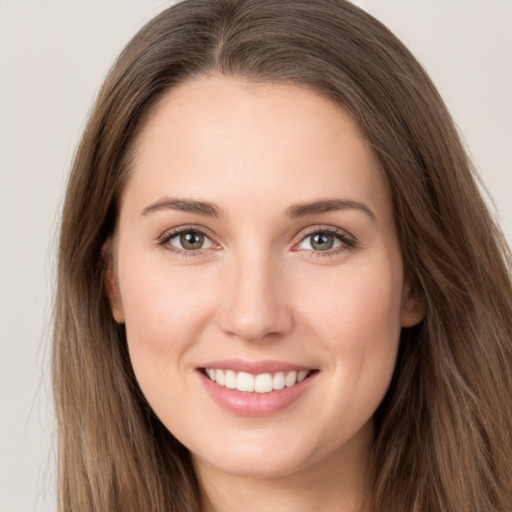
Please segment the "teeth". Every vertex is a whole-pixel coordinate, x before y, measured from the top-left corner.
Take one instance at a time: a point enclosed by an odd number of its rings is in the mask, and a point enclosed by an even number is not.
[[[244,392],[268,393],[276,390],[280,390],[286,387],[290,387],[304,380],[311,372],[310,370],[292,371],[287,372],[279,371],[274,374],[266,373],[255,375],[244,372],[236,372],[232,370],[212,369],[206,369],[207,376],[214,382],[222,386]]]
[[[306,370],[301,370],[303,371],[299,371],[297,375],[297,382],[300,382],[304,380],[307,376],[309,372]]]
[[[287,373],[285,379],[285,383],[286,387],[290,387],[294,385],[296,383],[297,379],[297,372],[293,371]]]
[[[273,391],[273,378],[271,374],[267,373],[265,374],[260,374],[256,376],[254,390],[258,393],[267,393]]]
[[[231,370],[227,370],[225,374],[225,386],[228,388],[232,389],[236,389],[237,385],[237,377],[235,372]]]
[[[215,379],[218,384],[224,386],[225,384],[225,373],[221,370],[217,369],[216,371],[215,369]]]
[[[283,389],[285,386],[285,373],[281,371],[276,373],[273,378],[273,389],[278,390]]]
[[[255,380],[253,375],[243,372],[239,372],[237,378],[237,387],[236,387],[239,391],[252,392],[254,391],[255,384],[254,380]],[[217,370],[218,372],[223,370]],[[218,384],[222,385],[217,381]]]

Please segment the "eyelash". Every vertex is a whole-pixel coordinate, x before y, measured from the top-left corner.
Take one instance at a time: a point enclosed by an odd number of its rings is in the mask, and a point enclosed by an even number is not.
[[[336,248],[323,251],[304,250],[307,256],[312,258],[323,257],[331,257],[336,256],[344,252],[353,250],[356,246],[356,241],[354,237],[347,232],[341,229],[332,227],[316,227],[305,232],[300,239],[299,244],[303,242],[308,238],[316,234],[325,234],[334,236],[337,240],[341,242],[341,246]],[[297,252],[301,251],[301,249],[295,249],[296,243],[293,250]]]
[[[343,252],[353,250],[356,246],[356,241],[354,237],[345,231],[338,228],[330,227],[317,227],[304,233],[300,241],[296,244],[292,250],[298,252],[302,250],[294,248],[297,245],[303,242],[308,238],[316,234],[324,234],[333,235],[342,245],[334,249],[324,251],[304,250],[308,257],[314,258],[321,257],[330,257],[335,256]],[[208,231],[201,227],[195,226],[185,226],[165,232],[158,240],[158,245],[184,258],[195,257],[201,256],[210,249],[186,250],[177,248],[168,244],[171,239],[184,233],[197,233],[205,236],[216,245]]]
[[[174,253],[180,257],[186,258],[193,257],[197,257],[203,255],[209,249],[187,250],[179,249],[168,244],[171,239],[184,233],[196,233],[204,235],[208,239],[212,240],[212,235],[210,235],[208,231],[203,228],[196,226],[184,226],[166,232],[158,239],[158,245]],[[215,242],[212,241],[216,246]]]

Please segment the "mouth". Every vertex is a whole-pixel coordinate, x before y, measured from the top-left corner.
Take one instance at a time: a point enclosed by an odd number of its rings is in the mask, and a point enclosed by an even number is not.
[[[205,362],[195,369],[203,388],[216,404],[226,411],[235,415],[248,417],[272,415],[289,407],[296,403],[301,403],[301,397],[310,395],[309,390],[316,387],[314,384],[321,370],[305,366],[276,360],[254,361],[239,359],[231,359]]]
[[[282,390],[286,388],[291,388],[302,382],[318,370],[303,370],[279,371],[271,373],[264,373],[254,374],[242,371],[238,371],[215,368],[202,368],[201,371],[211,381],[225,388],[242,392],[264,394]]]

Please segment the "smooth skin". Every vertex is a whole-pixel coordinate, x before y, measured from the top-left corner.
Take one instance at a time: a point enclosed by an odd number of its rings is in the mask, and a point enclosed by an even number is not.
[[[182,84],[169,91],[143,126],[135,145],[131,173],[122,195],[118,223],[112,241],[113,259],[105,278],[115,320],[125,324],[131,360],[139,385],[160,420],[191,452],[201,488],[204,511],[366,511],[368,459],[373,434],[372,417],[388,389],[395,364],[401,328],[414,325],[424,317],[424,306],[404,272],[389,192],[375,157],[355,122],[344,109],[309,89],[288,85],[254,83],[214,75]],[[318,370],[306,392],[279,413],[250,418],[223,409],[205,390],[199,368],[207,362],[234,358],[251,361],[274,360],[306,366]],[[300,204],[331,201],[293,216],[289,213]],[[200,208],[186,200],[209,204]]]

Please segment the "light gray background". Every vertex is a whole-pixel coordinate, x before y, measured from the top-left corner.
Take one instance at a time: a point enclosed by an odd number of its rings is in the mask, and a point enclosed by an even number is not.
[[[104,76],[114,58],[133,33],[169,2],[158,0],[61,0],[0,0],[0,405],[0,512],[54,511],[55,505],[54,439],[49,364],[48,338],[51,308],[55,242],[66,174],[81,130],[93,99]],[[426,67],[443,94],[495,203],[508,239],[512,241],[512,30],[512,0],[361,0],[356,2],[380,19],[399,35]]]

